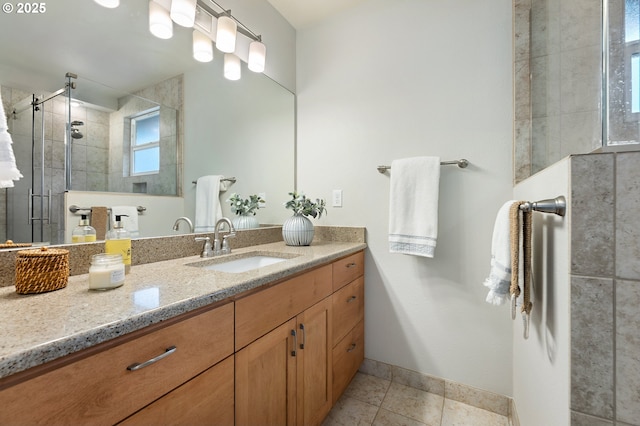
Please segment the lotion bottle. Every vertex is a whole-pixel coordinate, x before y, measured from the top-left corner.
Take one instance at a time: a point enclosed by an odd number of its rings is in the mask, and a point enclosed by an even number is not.
[[[87,215],[82,214],[80,222],[79,220],[79,225],[74,228],[72,232],[72,243],[89,242],[96,242],[96,232],[95,228],[91,227],[87,218]]]
[[[128,274],[131,268],[131,239],[128,231],[124,227],[124,226],[120,217],[128,215],[115,215],[115,222],[113,228],[106,233],[105,252],[108,254],[119,254],[122,256],[122,260],[125,266],[125,273]]]

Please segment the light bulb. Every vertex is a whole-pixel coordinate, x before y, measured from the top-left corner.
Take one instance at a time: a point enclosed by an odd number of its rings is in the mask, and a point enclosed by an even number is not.
[[[229,53],[225,53],[224,58],[224,77],[230,80],[239,80],[241,77],[241,65],[240,58],[233,54]]]
[[[170,16],[173,21],[179,25],[190,28],[194,26],[195,20],[196,10],[196,6],[197,0],[172,0],[171,5]]]
[[[207,36],[198,30],[193,30],[193,56],[197,61],[202,62],[209,62],[213,60],[213,51],[212,40]]]
[[[248,65],[248,69],[254,72],[258,72],[259,73],[264,72],[265,67],[266,51],[266,46],[259,41],[252,41],[249,46]]]
[[[96,3],[104,7],[109,8],[116,8],[119,6],[120,2],[119,0],[94,0]]]
[[[173,35],[173,24],[169,14],[169,11],[153,0],[149,0],[149,31],[155,36],[162,39],[170,39]]]
[[[234,20],[226,16],[220,16],[217,21],[216,42],[216,46],[221,52],[231,53],[235,51],[237,24]]]

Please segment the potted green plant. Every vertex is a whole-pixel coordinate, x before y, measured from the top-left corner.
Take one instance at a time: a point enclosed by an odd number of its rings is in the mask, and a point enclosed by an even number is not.
[[[237,230],[242,229],[250,229],[259,227],[259,222],[255,216],[257,211],[260,207],[260,204],[264,204],[265,200],[261,197],[257,195],[250,195],[249,198],[242,198],[238,193],[233,193],[227,201],[230,203],[232,213],[238,215],[232,219],[232,223]]]
[[[286,244],[292,246],[307,246],[311,244],[314,234],[314,226],[308,216],[315,218],[320,218],[322,214],[327,212],[324,199],[317,199],[314,201],[303,194],[300,194],[295,191],[289,193],[291,199],[284,204],[285,207],[293,211],[293,216],[285,220],[282,228],[283,238]]]

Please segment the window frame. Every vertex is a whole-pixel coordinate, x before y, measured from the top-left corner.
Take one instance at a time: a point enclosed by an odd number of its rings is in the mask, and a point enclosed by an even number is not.
[[[140,176],[158,174],[160,173],[160,141],[161,137],[160,132],[160,108],[159,106],[139,113],[130,117],[130,160],[130,165],[129,169],[130,176]],[[158,139],[154,141],[141,144],[137,144],[137,128],[136,123],[145,119],[148,119],[157,115],[158,125]],[[135,167],[135,153],[139,151],[144,151],[155,148],[158,148],[158,168],[154,170],[142,172],[136,172]]]

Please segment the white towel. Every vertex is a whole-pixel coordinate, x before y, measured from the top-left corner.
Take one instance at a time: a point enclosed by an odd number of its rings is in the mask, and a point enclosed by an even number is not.
[[[215,225],[218,219],[222,217],[222,210],[219,198],[220,191],[226,191],[226,184],[220,180],[225,177],[218,175],[210,175],[208,176],[203,176],[197,179],[196,198],[195,227],[195,232],[203,232],[214,231]]]
[[[390,252],[408,254],[429,257],[433,257],[437,239],[438,221],[438,208],[440,165],[440,157],[417,157],[392,161],[391,169],[390,196],[390,215],[389,234]]]
[[[490,289],[485,301],[495,305],[500,305],[506,302],[510,297],[509,291],[511,282],[511,252],[509,211],[511,206],[516,200],[511,200],[503,204],[504,205],[498,211],[494,225],[491,250],[491,264],[489,277],[485,279],[484,285]]]
[[[23,177],[17,167],[12,147],[13,140],[8,132],[8,127],[4,107],[0,95],[0,188],[5,188],[14,187],[13,181],[16,181]]]
[[[128,231],[131,238],[136,238],[139,236],[138,213],[136,206],[112,206],[111,209],[112,223],[115,223],[115,215],[126,215],[126,217],[122,217],[121,221],[126,231]]]

